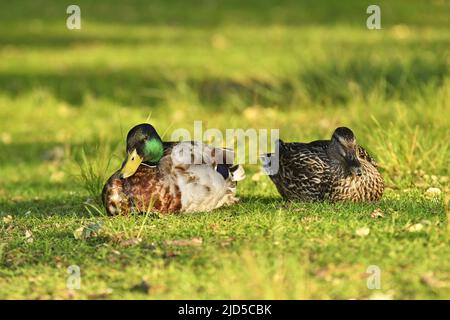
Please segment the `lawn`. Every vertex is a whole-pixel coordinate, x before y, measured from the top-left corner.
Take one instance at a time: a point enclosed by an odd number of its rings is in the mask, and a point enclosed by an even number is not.
[[[68,30],[65,23],[67,2],[45,0],[3,2],[0,15],[0,299],[229,299],[450,299],[450,246],[448,213],[450,138],[450,4],[445,1],[380,1],[382,30],[366,29],[368,1],[270,1],[266,0],[226,1],[136,1],[76,1],[81,8],[82,30]],[[193,131],[195,120],[202,120],[204,129],[251,128],[278,128],[284,141],[307,141],[329,138],[335,127],[347,125],[378,162],[387,187],[380,203],[285,203],[257,165],[246,165],[247,179],[238,185],[239,205],[211,212],[185,215],[134,215],[127,217],[108,217],[98,201],[102,183],[119,167],[124,157],[126,132],[133,126],[148,119],[167,138],[177,127]],[[81,277],[80,289],[67,287],[69,266],[79,266]],[[368,266],[380,268],[380,289],[368,289]]]

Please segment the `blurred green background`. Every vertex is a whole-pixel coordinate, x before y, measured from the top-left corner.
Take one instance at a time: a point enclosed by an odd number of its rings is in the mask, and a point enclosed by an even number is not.
[[[130,1],[80,0],[82,30],[66,29],[66,8],[71,2],[42,0],[2,2],[0,13],[0,216],[13,216],[13,224],[2,221],[0,297],[52,298],[109,297],[111,293],[94,295],[113,285],[113,297],[137,297],[125,289],[152,267],[151,279],[162,279],[154,297],[297,298],[370,298],[364,281],[354,279],[375,256],[391,272],[389,288],[380,296],[397,298],[442,297],[448,294],[449,258],[442,201],[448,193],[450,118],[450,2],[442,0],[422,1],[380,1],[382,30],[367,30],[366,25],[368,1],[173,0]],[[204,252],[181,249],[181,257],[169,270],[159,265],[166,262],[166,250],[149,257],[146,249],[130,249],[123,258],[131,267],[122,274],[114,272],[119,262],[90,261],[91,284],[78,295],[64,290],[65,266],[71,263],[87,264],[87,256],[108,257],[112,248],[99,253],[95,243],[76,242],[71,233],[90,217],[84,207],[123,159],[125,134],[130,127],[148,118],[161,134],[181,127],[193,131],[193,120],[202,120],[204,128],[278,128],[284,141],[306,141],[329,138],[335,127],[345,125],[353,129],[359,141],[378,161],[387,184],[386,198],[380,205],[388,217],[375,226],[375,239],[352,239],[352,228],[374,222],[367,217],[376,205],[341,207],[314,206],[292,210],[280,206],[278,195],[266,177],[260,177],[257,166],[247,166],[248,179],[238,188],[243,205],[204,216],[170,217],[150,222],[158,227],[156,232],[148,226],[147,241],[162,241],[170,237],[204,237]],[[234,288],[207,264],[214,254],[220,266],[225,259],[232,261],[221,270],[231,278],[248,273],[270,280],[265,284],[244,279]],[[109,235],[130,234],[141,221],[138,217],[129,220],[110,220]],[[223,235],[204,231],[208,224],[218,224],[238,244],[226,249],[217,244]],[[402,237],[404,230],[416,222],[427,226],[428,233]],[[441,189],[441,202],[428,201],[423,195],[430,186]],[[298,279],[310,276],[309,287],[289,287]],[[24,244],[24,231],[33,230],[36,241]],[[302,252],[302,269],[298,267],[294,252]],[[170,290],[170,283],[184,281],[184,287]],[[79,179],[87,166],[92,169],[89,178]],[[285,261],[277,275],[273,261]],[[200,281],[211,281],[201,290],[196,287]],[[407,271],[398,274],[399,264]],[[309,235],[303,228],[316,230]],[[247,242],[259,243],[255,248]]]

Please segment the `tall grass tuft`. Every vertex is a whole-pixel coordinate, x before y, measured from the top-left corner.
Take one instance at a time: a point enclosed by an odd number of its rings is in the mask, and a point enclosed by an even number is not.
[[[111,145],[108,143],[103,143],[96,145],[92,153],[87,153],[84,147],[80,150],[77,162],[80,171],[79,180],[83,188],[87,191],[89,195],[96,204],[101,205],[101,192],[104,184],[108,178],[111,171],[111,163],[114,158]]]
[[[410,124],[405,119],[396,123],[392,122],[382,127],[374,118],[377,127],[371,130],[374,140],[378,142],[375,146],[378,161],[386,173],[384,178],[387,178],[389,183],[398,187],[414,185],[417,180],[417,175],[444,175],[448,174],[448,170],[443,170],[446,166],[450,152],[450,147],[447,141],[443,138],[445,129],[427,130],[416,125]]]

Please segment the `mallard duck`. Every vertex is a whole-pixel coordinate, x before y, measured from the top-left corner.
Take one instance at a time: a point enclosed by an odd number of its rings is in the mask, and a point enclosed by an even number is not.
[[[127,156],[120,169],[109,178],[103,189],[102,195],[103,203],[108,213],[112,215],[121,214],[127,214],[131,211],[143,212],[154,211],[162,213],[208,211],[237,202],[236,193],[237,182],[246,177],[242,166],[233,164],[234,152],[228,149],[217,148],[197,142],[163,142],[154,127],[149,124],[141,124],[132,128],[128,133],[126,141],[126,150]]]
[[[367,153],[365,149],[357,144],[355,136],[349,128],[339,127],[334,131],[331,140],[320,140],[307,143],[288,143],[278,140],[277,145],[278,151],[274,154],[267,154],[262,157],[263,166],[281,195],[285,198],[291,200],[318,201],[326,200],[331,201],[351,201],[355,202],[376,201],[381,198],[384,190],[384,184],[383,179],[378,170],[377,165],[373,158]],[[275,162],[278,158],[278,170]]]

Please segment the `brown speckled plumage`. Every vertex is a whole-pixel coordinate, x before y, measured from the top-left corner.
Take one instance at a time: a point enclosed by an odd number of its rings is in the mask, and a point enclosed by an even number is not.
[[[149,167],[141,165],[134,175],[126,179],[120,179],[117,173],[112,176],[105,185],[103,196],[107,211],[111,214],[128,214],[132,209],[140,212],[155,211],[165,213],[179,211],[181,208],[181,193],[176,184],[170,184],[170,180],[163,179],[159,167]]]
[[[383,180],[372,157],[362,147],[357,144],[352,132],[346,128],[337,128],[331,140],[320,140],[309,143],[285,143],[279,140],[279,149],[278,154],[270,154],[265,156],[266,167],[279,156],[279,172],[272,172],[270,177],[280,193],[284,198],[292,200],[317,201],[352,201],[356,202],[375,201],[381,199],[384,188]],[[341,149],[346,151],[348,159],[340,156]]]

